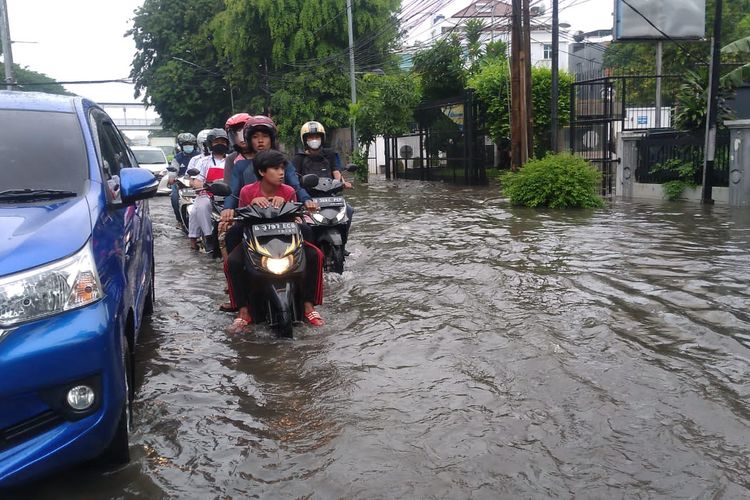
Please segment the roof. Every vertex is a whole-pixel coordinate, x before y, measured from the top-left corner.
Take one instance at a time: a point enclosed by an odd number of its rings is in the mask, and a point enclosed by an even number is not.
[[[84,100],[78,96],[59,95],[37,92],[27,92],[0,90],[0,107],[7,109],[21,109],[41,111],[70,112],[74,112],[75,108],[75,102]]]
[[[452,18],[487,18],[510,17],[512,14],[512,6],[509,4],[499,0],[477,0],[464,9],[453,15]]]

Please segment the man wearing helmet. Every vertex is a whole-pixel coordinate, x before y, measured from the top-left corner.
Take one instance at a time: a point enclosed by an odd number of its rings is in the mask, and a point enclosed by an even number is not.
[[[293,163],[296,170],[300,177],[309,174],[314,174],[320,177],[332,178],[343,182],[345,188],[352,188],[352,184],[344,180],[341,171],[341,163],[338,155],[334,150],[323,147],[326,136],[326,131],[322,124],[316,121],[308,121],[300,128],[300,136],[303,146],[303,152],[298,153],[294,156]],[[343,243],[346,244],[353,214],[353,208],[347,202],[346,207],[348,220],[346,230],[342,236]]]
[[[232,147],[234,151],[228,155],[225,162],[224,175],[223,179],[225,183],[229,184],[231,180],[231,175],[233,170],[234,164],[249,157],[250,151],[244,138],[243,129],[248,120],[252,118],[249,114],[244,112],[232,115],[226,122],[224,128],[229,138]]]
[[[198,166],[200,172],[191,181],[191,187],[197,190],[203,189],[204,183],[223,179],[225,159],[229,151],[229,139],[224,129],[216,128],[210,131],[207,137],[207,143],[211,154],[203,159]],[[193,249],[197,249],[197,239],[202,236],[209,237],[213,234],[213,222],[211,216],[212,206],[210,193],[201,190],[193,202],[193,209],[189,221],[189,228],[188,235]]]
[[[174,184],[174,180],[178,176],[184,175],[191,160],[199,155],[196,137],[190,133],[179,133],[176,138],[178,146],[177,147],[178,150],[170,165],[178,170],[174,176],[170,175],[168,182],[171,186],[171,203],[179,225],[181,220],[179,213],[179,199],[178,186]]]

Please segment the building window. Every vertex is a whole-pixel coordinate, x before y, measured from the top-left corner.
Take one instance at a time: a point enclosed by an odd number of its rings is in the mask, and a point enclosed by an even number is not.
[[[543,47],[543,59],[551,59],[552,53],[552,45],[550,44],[544,44]]]

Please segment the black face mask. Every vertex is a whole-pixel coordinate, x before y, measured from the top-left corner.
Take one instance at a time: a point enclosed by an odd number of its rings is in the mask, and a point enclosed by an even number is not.
[[[211,147],[211,151],[218,154],[225,155],[229,152],[229,148],[227,145],[223,144],[217,144]]]

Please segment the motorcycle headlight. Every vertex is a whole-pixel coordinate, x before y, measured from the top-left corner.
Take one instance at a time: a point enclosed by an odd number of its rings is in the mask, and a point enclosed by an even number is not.
[[[6,327],[43,318],[81,307],[97,301],[103,297],[103,292],[89,243],[72,256],[31,270],[0,278],[0,325]]]
[[[261,262],[262,266],[270,272],[276,274],[282,274],[286,272],[291,266],[293,262],[293,259],[292,255],[288,255],[282,258],[275,258],[263,257]]]
[[[315,221],[319,223],[323,223],[327,220],[326,219],[322,214],[315,212],[317,213],[313,213],[312,216]]]
[[[345,217],[346,213],[346,206],[342,207],[338,214],[336,216],[336,220],[337,222],[341,222]]]

